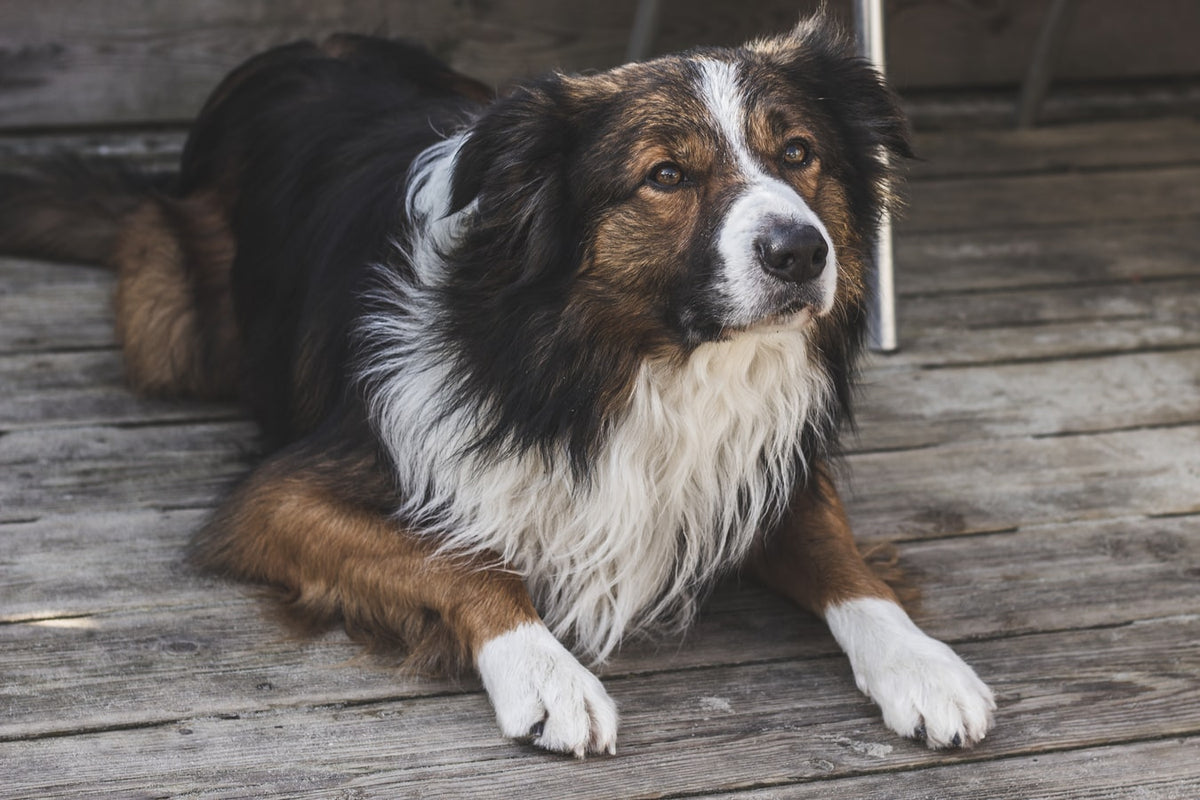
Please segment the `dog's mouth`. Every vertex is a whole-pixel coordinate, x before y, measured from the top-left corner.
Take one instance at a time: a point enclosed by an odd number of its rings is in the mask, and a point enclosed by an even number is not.
[[[813,306],[808,300],[800,298],[785,304],[779,309],[772,314],[767,318],[784,319],[789,318],[808,311],[807,315],[810,319],[813,315],[812,310]]]
[[[755,321],[743,325],[727,327],[727,333],[736,333],[801,332],[807,329],[818,315],[817,307],[807,299],[799,298],[786,303],[762,315]]]
[[[783,326],[791,329],[800,330],[808,327],[817,316],[817,311],[813,304],[803,300],[799,300],[788,304],[766,317],[759,325]]]
[[[759,315],[759,319],[753,326],[765,324],[777,325],[784,324],[794,328],[803,328],[821,314],[824,306],[819,288],[810,285],[796,287],[785,293],[780,293],[769,302]]]

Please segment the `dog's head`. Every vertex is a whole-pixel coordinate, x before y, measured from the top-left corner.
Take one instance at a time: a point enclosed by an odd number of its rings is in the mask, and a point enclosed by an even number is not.
[[[626,382],[639,363],[651,357],[685,358],[697,345],[766,330],[792,330],[817,341],[822,357],[840,362],[852,358],[864,319],[863,275],[867,246],[890,196],[891,162],[909,154],[904,119],[878,73],[852,53],[844,38],[819,21],[810,21],[783,36],[732,49],[704,49],[585,76],[556,75],[525,86],[490,107],[473,125],[456,155],[449,208],[470,218],[451,253],[447,297],[457,307],[454,337],[465,344],[471,375],[495,397],[512,397],[512,368],[536,382],[536,396],[516,403],[501,428],[532,424],[534,441],[567,433],[574,440],[579,418],[603,419],[606,410],[619,404]],[[847,365],[835,362],[828,371],[844,374]]]

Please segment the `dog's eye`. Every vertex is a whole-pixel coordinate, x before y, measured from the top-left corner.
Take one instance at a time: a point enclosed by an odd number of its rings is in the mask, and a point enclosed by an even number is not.
[[[800,138],[792,139],[785,143],[782,153],[783,162],[788,166],[797,167],[807,166],[812,160],[812,154],[807,142]]]
[[[671,162],[664,162],[655,166],[648,176],[647,181],[656,188],[665,189],[676,188],[684,182],[685,176],[680,166]]]

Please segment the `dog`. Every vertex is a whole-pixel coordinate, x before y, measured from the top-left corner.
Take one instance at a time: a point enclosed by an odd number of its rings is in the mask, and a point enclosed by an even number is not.
[[[851,663],[858,687],[879,705],[886,727],[936,748],[972,746],[993,726],[993,693],[951,649],[921,632],[857,550],[832,476],[839,432],[849,421],[855,368],[863,337],[870,247],[880,214],[895,205],[893,165],[911,155],[904,116],[882,79],[829,23],[815,17],[786,34],[733,49],[699,49],[588,75],[550,74],[500,96],[408,43],[347,34],[277,48],[249,60],[221,82],[200,112],[171,182],[77,167],[0,179],[0,245],[4,251],[106,263],[117,271],[116,325],[131,386],[149,395],[241,398],[261,425],[270,453],[231,493],[193,542],[192,558],[207,569],[281,589],[292,612],[313,623],[340,619],[351,632],[402,643],[421,666],[477,669],[503,734],[574,756],[615,752],[619,713],[602,684],[583,663],[601,663],[635,632],[684,630],[715,580],[734,572],[753,577],[824,619]]]

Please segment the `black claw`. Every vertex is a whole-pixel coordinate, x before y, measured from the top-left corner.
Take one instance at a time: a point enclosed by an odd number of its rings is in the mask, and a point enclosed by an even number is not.
[[[926,726],[923,720],[914,731],[913,738],[919,740],[925,740],[927,736]]]
[[[543,734],[545,725],[545,719],[537,722],[532,725],[529,731],[529,736],[535,738],[539,737]]]
[[[960,734],[956,733],[950,743],[952,747],[956,748],[960,748],[962,745],[962,739]]]

